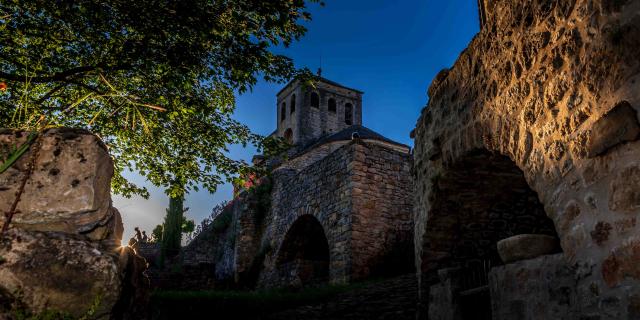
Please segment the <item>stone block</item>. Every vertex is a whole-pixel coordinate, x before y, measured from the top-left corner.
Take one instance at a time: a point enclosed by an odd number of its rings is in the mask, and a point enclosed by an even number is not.
[[[615,178],[611,184],[609,198],[609,208],[613,211],[618,211],[632,214],[637,213],[640,208],[640,166],[630,166],[621,171]]]
[[[610,287],[615,287],[626,278],[630,278],[637,281],[640,281],[640,267],[637,265],[640,260],[640,241],[631,241],[614,250],[608,256],[604,261],[602,265],[602,275],[606,284]]]
[[[524,320],[553,319],[575,319],[575,304],[576,298],[574,272],[566,263],[562,254],[541,256],[535,259],[520,261],[491,269],[489,276],[489,281],[493,310],[493,319],[520,319]]]
[[[596,121],[592,126],[586,147],[588,157],[594,157],[603,154],[609,149],[619,144],[624,142],[637,140],[640,136],[640,125],[637,118],[636,112],[630,104],[626,101],[622,101],[609,111],[601,118]]]
[[[26,230],[43,231],[54,231],[68,233],[88,233],[97,228],[106,226],[113,217],[115,212],[111,210],[110,184],[113,173],[113,164],[106,147],[96,136],[86,131],[71,129],[52,129],[45,132],[41,139],[34,170],[28,180],[12,221],[12,225]],[[16,164],[0,175],[0,212],[8,212],[16,197],[16,193],[27,170],[34,147],[32,147]],[[27,133],[6,130],[0,133],[0,148],[23,144],[26,139]],[[0,223],[4,223],[4,215],[0,215]],[[102,236],[107,236],[110,232],[101,232]],[[98,236],[99,232],[93,235]]]
[[[554,237],[546,235],[532,234],[521,234],[506,239],[500,240],[497,244],[499,254],[504,263],[509,263],[522,260],[532,259],[541,256],[557,252],[559,248],[558,240]]]

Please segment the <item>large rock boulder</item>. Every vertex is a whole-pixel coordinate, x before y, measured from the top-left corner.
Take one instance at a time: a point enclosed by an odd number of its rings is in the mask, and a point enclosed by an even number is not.
[[[114,220],[114,212],[111,207],[110,184],[113,173],[113,163],[105,146],[98,137],[86,131],[73,129],[52,129],[44,133],[39,142],[38,152],[33,171],[26,184],[17,208],[20,213],[15,215],[12,220],[12,225],[21,229],[37,231],[55,231],[73,234],[85,234],[96,240],[110,238],[114,240],[121,238],[121,234],[117,234],[118,223]],[[13,203],[25,173],[30,163],[31,153],[35,150],[30,150],[10,168],[0,175],[0,211],[8,212]],[[2,130],[0,134],[0,149],[8,150],[15,146],[20,146],[26,141],[28,134],[18,131]],[[0,214],[0,223],[4,223],[5,216]],[[105,230],[105,226],[109,226],[109,230]]]
[[[29,231],[14,228],[0,237],[0,256],[2,260],[0,267],[1,285],[5,291],[13,294],[15,299],[32,310],[42,311],[46,309],[60,311],[64,310],[74,316],[80,317],[90,310],[95,302],[98,306],[96,315],[108,315],[119,297],[121,286],[120,276],[122,272],[119,267],[117,252],[105,252],[93,243],[80,238],[75,238],[59,233]]]
[[[100,319],[138,319],[144,317],[149,284],[143,273],[148,263],[129,248],[120,246],[123,230],[120,212],[111,206],[110,183],[113,172],[113,164],[105,145],[94,135],[86,131],[71,129],[51,129],[42,134],[37,143],[10,168],[0,175],[0,212],[7,213],[12,206],[35,152],[35,165],[26,183],[8,232],[0,235],[0,320],[17,313],[40,314],[46,311],[78,317],[87,315]],[[28,134],[0,129],[0,150],[9,150],[24,143]],[[5,223],[5,214],[0,216],[0,225]]]

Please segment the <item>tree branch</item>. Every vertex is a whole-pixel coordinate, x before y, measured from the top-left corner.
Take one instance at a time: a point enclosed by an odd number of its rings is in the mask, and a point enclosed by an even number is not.
[[[14,81],[23,81],[27,79],[31,82],[35,83],[58,82],[63,82],[68,81],[70,77],[100,69],[110,71],[124,70],[132,66],[124,65],[111,66],[103,65],[96,65],[94,66],[85,66],[73,68],[64,71],[58,72],[48,76],[25,77],[25,75],[11,74],[0,71],[0,79],[4,79]]]

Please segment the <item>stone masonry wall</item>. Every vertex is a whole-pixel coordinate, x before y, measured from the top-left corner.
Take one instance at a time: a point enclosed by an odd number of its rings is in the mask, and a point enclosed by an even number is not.
[[[337,141],[335,142],[325,143],[310,150],[306,150],[303,154],[301,154],[295,158],[289,159],[279,167],[282,168],[293,169],[299,171],[316,162],[323,159],[328,155],[348,143],[350,141]]]
[[[476,36],[451,69],[442,71],[434,80],[429,90],[430,101],[419,118],[415,132],[415,218],[416,262],[421,282],[421,302],[426,303],[430,275],[447,252],[430,251],[431,246],[448,238],[434,238],[426,232],[427,226],[457,212],[437,211],[432,205],[442,195],[434,183],[462,158],[478,149],[507,156],[523,173],[528,184],[537,195],[548,217],[553,220],[567,263],[576,269],[576,318],[630,319],[640,307],[640,228],[637,223],[640,213],[640,122],[638,115],[640,102],[640,0],[605,1],[601,0],[514,1],[510,0],[485,1],[486,21],[480,33]],[[608,304],[607,311],[599,307]]]
[[[265,260],[264,269],[260,276],[259,285],[263,287],[271,287],[284,285],[276,265],[277,256],[287,232],[296,220],[303,215],[311,215],[319,221],[323,228],[329,245],[330,255],[330,282],[335,283],[341,283],[348,282],[350,278],[351,262],[350,257],[352,253],[350,246],[352,216],[352,194],[348,165],[353,161],[355,145],[349,144],[330,154],[325,158],[304,169],[298,173],[290,169],[276,170],[273,175],[274,183],[272,195],[272,207],[264,240],[270,251]]]
[[[256,260],[265,223],[266,212],[259,212],[262,208],[257,204],[259,195],[252,192],[244,191],[236,198],[194,239],[186,246],[181,251],[182,266],[190,270],[191,275],[186,277],[182,282],[189,282],[182,287],[193,289],[198,288],[207,289],[223,287],[249,287],[255,285],[255,274],[258,270],[253,270]],[[271,183],[265,179],[261,183]]]
[[[265,236],[265,240],[271,249],[265,260],[265,269],[260,278],[260,285],[268,287],[288,284],[289,275],[278,270],[277,261],[285,238],[292,225],[303,215],[311,215],[323,226],[330,253],[329,277],[331,283],[342,283],[376,274],[382,275],[388,272],[411,269],[412,235],[411,204],[410,155],[374,144],[354,140],[325,157],[299,171],[281,168],[274,173],[274,188],[272,194],[272,207]]]
[[[526,320],[549,319],[571,319],[574,314],[580,314],[580,310],[576,309],[576,282],[574,270],[568,266],[562,254],[540,256],[534,259],[519,261],[492,269],[489,275],[489,285],[492,299],[493,319],[499,320],[516,319]],[[634,316],[629,319],[637,319],[638,313]],[[608,304],[602,305],[605,309]]]
[[[413,222],[411,214],[413,205],[412,201],[413,187],[410,171],[412,163],[410,154],[400,152],[370,143],[355,144],[355,155],[354,160],[350,165],[353,190],[352,226],[353,278],[362,278],[373,275],[384,275],[413,272],[413,241],[412,236]]]

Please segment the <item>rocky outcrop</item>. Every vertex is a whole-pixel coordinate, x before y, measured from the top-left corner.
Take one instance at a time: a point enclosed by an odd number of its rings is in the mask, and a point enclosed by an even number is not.
[[[72,234],[84,234],[95,240],[113,239],[117,237],[118,218],[111,206],[110,184],[113,173],[113,164],[105,146],[97,137],[84,131],[69,129],[53,129],[43,134],[38,142],[39,148],[33,171],[26,185],[17,209],[21,213],[14,216],[12,225],[25,230],[62,232]],[[0,211],[8,212],[14,200],[21,181],[30,163],[31,151],[22,157],[19,161],[0,176]],[[6,148],[23,144],[27,138],[27,134],[18,132],[5,131],[0,136],[0,144]],[[0,223],[4,223],[4,216],[0,216]]]
[[[26,174],[31,173],[27,179],[8,231],[0,236],[0,316],[8,317],[17,312],[36,314],[44,312],[57,312],[77,317],[89,315],[95,318],[136,318],[143,314],[143,310],[134,306],[145,304],[148,283],[142,274],[147,264],[132,249],[120,247],[123,229],[120,213],[111,206],[110,183],[113,172],[113,163],[106,148],[100,139],[86,131],[70,129],[51,129],[40,135],[30,149],[10,168],[0,175],[0,209],[4,214],[0,216],[0,224],[5,224],[6,214],[11,210]],[[3,130],[0,134],[0,149],[9,150],[24,143],[28,137],[26,133]]]

